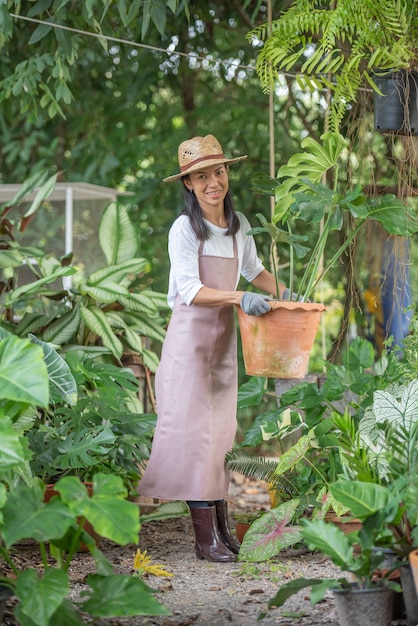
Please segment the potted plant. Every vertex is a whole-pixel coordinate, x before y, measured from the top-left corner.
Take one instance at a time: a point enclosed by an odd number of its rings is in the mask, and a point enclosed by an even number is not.
[[[310,353],[322,313],[325,308],[323,303],[307,302],[315,297],[315,289],[322,279],[347,251],[364,225],[371,220],[378,221],[389,234],[401,236],[410,236],[417,231],[416,221],[411,216],[405,204],[392,195],[385,195],[379,198],[368,198],[359,185],[345,191],[340,190],[340,170],[347,158],[348,142],[337,132],[328,132],[323,135],[320,143],[309,137],[301,143],[304,152],[292,155],[287,164],[280,168],[276,180],[262,174],[254,180],[253,190],[275,196],[275,208],[269,220],[262,215],[258,215],[262,225],[251,230],[252,234],[267,234],[271,242],[271,257],[273,261],[273,271],[278,281],[275,259],[277,255],[276,246],[289,245],[289,292],[292,296],[291,301],[277,301],[272,304],[272,310],[258,319],[238,312],[245,366],[247,374],[283,378],[303,378],[306,374]],[[330,255],[324,256],[325,250],[329,249],[330,235],[344,227],[345,231],[344,240]],[[306,245],[308,236],[295,234],[300,223],[318,231],[311,251]],[[302,274],[296,278],[294,274],[295,257],[304,258],[304,268]],[[322,182],[324,175],[332,168],[334,184],[330,187]],[[316,318],[306,338],[304,332],[313,310]],[[277,318],[272,329],[272,317]],[[251,360],[254,355],[257,359],[253,365]]]
[[[240,543],[242,543],[244,539],[245,535],[251,526],[253,522],[254,522],[267,512],[265,511],[267,510],[262,509],[253,512],[239,513],[234,513],[233,516],[235,523],[236,536]]]
[[[269,601],[268,607],[281,606],[290,596],[307,587],[311,587],[311,600],[313,604],[320,601],[329,589],[333,592],[341,626],[371,626],[377,623],[382,626],[390,626],[392,618],[394,590],[399,591],[399,585],[390,580],[389,571],[378,577],[377,573],[387,558],[384,550],[375,547],[386,545],[390,537],[388,529],[391,524],[396,524],[402,514],[402,505],[398,498],[381,485],[356,481],[341,480],[331,485],[331,491],[336,499],[342,499],[362,522],[362,529],[346,534],[336,526],[321,519],[303,521],[302,537],[309,549],[318,550],[330,558],[335,565],[341,569],[342,577],[335,579],[298,579],[282,585],[275,597]],[[350,578],[345,577],[344,573],[350,573]],[[393,563],[393,569],[397,567],[399,563]]]

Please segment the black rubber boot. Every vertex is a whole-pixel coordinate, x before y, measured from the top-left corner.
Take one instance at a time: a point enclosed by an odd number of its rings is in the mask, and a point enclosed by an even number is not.
[[[215,501],[216,512],[219,534],[222,541],[229,549],[229,550],[235,554],[238,554],[240,549],[240,543],[231,533],[229,526],[228,519],[228,515],[227,502],[224,500]]]
[[[193,524],[195,536],[195,551],[198,558],[213,562],[232,562],[236,561],[236,557],[226,546],[222,541],[219,534],[216,516],[216,509],[215,504],[204,508],[196,507],[190,507],[191,517]]]

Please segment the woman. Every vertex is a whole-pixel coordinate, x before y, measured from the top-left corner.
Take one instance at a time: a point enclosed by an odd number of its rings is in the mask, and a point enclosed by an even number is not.
[[[261,315],[268,311],[270,296],[236,290],[241,275],[263,292],[276,295],[274,276],[265,269],[257,254],[253,237],[246,235],[251,226],[243,215],[234,211],[228,188],[228,166],[247,157],[226,159],[219,142],[211,135],[193,138],[182,143],[178,150],[180,173],[166,178],[164,182],[181,180],[184,187],[184,210],[170,228],[169,239],[170,271],[168,301],[173,310],[155,379],[155,386],[158,418],[149,462],[139,486],[139,494],[170,500],[185,500],[190,508],[195,535],[195,547],[197,558],[226,563],[235,560],[240,546],[228,529],[226,496],[228,492],[229,474],[225,467],[225,455],[232,447],[236,431],[237,375],[237,355],[234,305],[240,305],[248,315]]]

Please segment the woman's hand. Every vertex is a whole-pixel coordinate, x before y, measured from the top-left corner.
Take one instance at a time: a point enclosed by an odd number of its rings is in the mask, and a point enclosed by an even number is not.
[[[268,301],[272,299],[271,297],[267,295],[250,292],[244,292],[240,304],[241,308],[247,315],[251,315],[260,316],[264,314],[270,310],[270,306]]]

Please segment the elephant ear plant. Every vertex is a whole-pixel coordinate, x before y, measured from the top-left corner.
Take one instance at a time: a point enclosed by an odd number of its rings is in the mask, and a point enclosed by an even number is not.
[[[275,206],[271,219],[267,220],[262,214],[257,214],[262,226],[253,228],[250,232],[255,235],[265,233],[270,236],[273,271],[278,282],[276,259],[278,246],[289,245],[289,291],[297,301],[306,302],[314,297],[319,282],[338,261],[354,241],[362,227],[370,220],[378,221],[390,235],[410,236],[417,232],[417,224],[404,204],[393,195],[387,194],[379,198],[368,198],[359,185],[346,191],[340,191],[340,172],[347,162],[348,142],[337,132],[327,132],[321,138],[321,143],[309,137],[302,141],[303,152],[292,155],[287,163],[279,169],[276,180],[262,173],[253,179],[253,191],[275,196]],[[298,226],[302,223],[316,233],[312,250],[307,246],[308,236],[297,234]],[[344,241],[334,249],[329,242],[330,234],[344,229]],[[304,269],[296,282],[295,274],[295,256],[304,260]],[[324,175],[331,170],[334,182],[332,188],[322,182]],[[331,249],[330,255],[325,253]]]
[[[39,408],[47,408],[50,401],[51,378],[58,384],[54,387],[71,402],[75,402],[73,377],[61,358],[52,348],[44,350],[40,343],[3,333],[0,344],[0,429],[2,442],[0,456],[0,581],[18,599],[13,611],[21,626],[55,626],[59,624],[84,625],[83,614],[93,618],[149,614],[168,615],[168,611],[156,601],[151,591],[139,577],[116,574],[113,567],[84,528],[84,520],[88,520],[97,534],[120,545],[137,542],[140,526],[138,506],[126,500],[127,492],[120,477],[98,473],[93,476],[93,494],[90,498],[86,489],[75,476],[64,477],[54,485],[58,495],[45,504],[43,482],[29,473],[27,464],[32,452],[23,433],[29,429],[31,421]],[[70,582],[69,567],[81,539],[85,543],[93,558],[96,571],[88,576],[80,600],[69,600]],[[28,539],[36,543],[40,554],[38,568],[22,568],[17,543]]]

